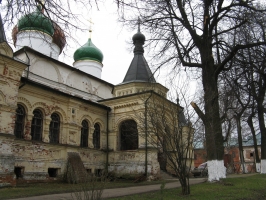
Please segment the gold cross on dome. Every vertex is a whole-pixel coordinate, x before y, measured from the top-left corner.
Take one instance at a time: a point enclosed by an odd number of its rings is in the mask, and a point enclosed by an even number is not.
[[[87,21],[90,23],[89,30],[89,38],[91,38],[92,32],[92,25],[94,24],[91,19],[91,18]]]
[[[39,0],[37,1],[40,6],[43,7],[44,7],[45,1],[46,0]]]

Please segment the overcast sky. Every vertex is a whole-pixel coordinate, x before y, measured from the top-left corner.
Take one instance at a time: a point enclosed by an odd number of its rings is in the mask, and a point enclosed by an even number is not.
[[[116,5],[111,1],[109,1],[103,5],[99,5],[99,10],[93,9],[91,13],[88,13],[87,19],[91,18],[92,23],[92,41],[102,52],[104,56],[103,62],[102,79],[113,84],[117,84],[121,83],[134,56],[133,51],[132,37],[137,31],[137,26],[135,31],[130,31],[126,27],[122,27],[122,24],[117,21],[118,16],[116,12]],[[70,65],[74,64],[73,63],[73,57],[74,51],[82,45],[86,43],[89,37],[89,32],[88,31],[84,32],[78,32],[72,37],[78,37],[79,44],[73,43],[72,46],[74,48],[69,48],[64,52],[70,57],[62,56],[60,58],[61,61],[66,62]],[[87,22],[87,28],[89,29],[91,23]]]

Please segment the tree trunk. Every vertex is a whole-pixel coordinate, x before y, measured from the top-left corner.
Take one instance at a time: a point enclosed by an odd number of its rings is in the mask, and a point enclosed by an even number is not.
[[[212,61],[212,64],[207,64],[210,62],[206,62],[206,66],[202,70],[203,76],[202,82],[203,80],[205,107],[205,113],[203,121],[205,126],[206,147],[207,151],[208,169],[209,176],[208,179],[210,181],[219,181],[220,178],[226,178],[226,172],[223,161],[224,150],[221,123],[219,112],[218,92],[217,79],[215,72],[214,64],[213,64],[213,59],[209,59]]]
[[[264,117],[263,108],[262,104],[260,105],[258,105],[258,113],[259,125],[261,133],[261,172],[262,174],[266,174],[266,131]]]
[[[213,39],[210,35],[210,10],[212,1],[204,1],[204,5],[203,7],[204,11],[203,20],[203,28],[202,39],[196,38],[194,40],[199,49],[201,59],[202,67],[202,80],[204,92],[204,103],[205,115],[201,111],[200,115],[199,115],[203,122],[205,127],[205,133],[207,154],[208,166],[209,181],[218,181],[222,178],[226,178],[226,169],[224,166],[223,157],[224,153],[223,138],[222,132],[221,121],[219,112],[218,89],[218,83],[217,85],[219,71],[218,70],[218,65],[215,65],[213,54]]]
[[[189,195],[190,194],[190,190],[189,179],[187,178],[183,178],[183,180],[182,178],[180,182],[182,189],[182,195]]]
[[[266,89],[266,85],[265,74],[264,76],[260,76],[258,83],[259,86],[258,95],[256,99],[257,101],[258,114],[259,126],[261,134],[261,172],[262,174],[266,174],[266,132],[264,114],[264,102]]]
[[[247,122],[251,130],[251,131],[253,138],[254,146],[255,156],[256,172],[260,172],[260,161],[258,149],[256,136],[255,131],[253,124],[252,117],[253,119],[253,112],[248,118]]]
[[[237,125],[238,142],[239,144],[240,160],[242,167],[243,173],[246,173],[245,168],[245,162],[243,152],[243,145],[242,136],[241,125],[240,120],[241,116],[237,116],[237,114],[235,117]]]

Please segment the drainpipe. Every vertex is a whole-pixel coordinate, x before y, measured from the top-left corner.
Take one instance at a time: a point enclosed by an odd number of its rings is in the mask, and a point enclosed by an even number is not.
[[[147,103],[150,98],[152,94],[152,91],[150,91],[150,95],[149,96],[145,101],[145,176],[147,177],[148,160],[148,149],[147,144],[148,146],[147,140],[148,136],[147,123]]]
[[[106,158],[106,164],[105,169],[107,174],[108,172],[109,158],[109,112],[111,111],[110,107],[107,111],[106,119],[107,121],[106,129],[107,139],[106,138],[107,143]]]
[[[25,49],[25,47],[23,48],[25,55],[26,53],[26,57],[28,58],[27,66],[28,64],[27,70],[27,74],[26,79],[28,79],[29,75],[29,69],[30,63],[30,59]],[[19,87],[20,90],[22,87],[26,85],[26,81],[21,85]]]

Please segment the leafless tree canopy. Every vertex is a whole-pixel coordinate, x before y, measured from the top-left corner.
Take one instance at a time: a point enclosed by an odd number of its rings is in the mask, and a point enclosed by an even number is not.
[[[225,0],[205,0],[201,1],[191,0],[166,0],[162,1],[156,0],[139,1],[123,0],[116,0],[121,15],[121,19],[125,24],[132,25],[136,24],[137,17],[140,17],[142,24],[142,29],[150,33],[150,38],[148,44],[154,53],[153,55],[158,64],[158,68],[164,65],[174,68],[182,66],[190,68],[198,68],[201,72],[201,76],[204,92],[204,108],[200,109],[195,102],[191,104],[205,125],[205,131],[208,160],[223,160],[223,137],[222,133],[219,102],[218,79],[220,72],[234,68],[234,58],[239,50],[258,46],[266,44],[264,38],[257,34],[252,35],[253,39],[248,41],[241,39],[240,33],[248,27],[253,27],[256,22],[252,19],[255,13],[265,13],[265,7],[258,8],[253,1]]]
[[[33,12],[37,10],[37,6],[41,6],[44,14],[46,16],[54,22],[54,26],[60,26],[64,31],[66,36],[70,38],[76,40],[72,36],[73,31],[78,30],[85,30],[82,28],[86,27],[81,19],[87,17],[82,15],[81,10],[85,10],[89,11],[93,7],[98,7],[99,1],[93,0],[85,0],[87,1],[79,0],[69,1],[53,0],[49,0],[45,1],[41,0],[8,0],[6,1],[2,1],[2,10],[1,12],[3,20],[7,27],[11,29],[16,25],[18,21],[21,17]]]
[[[234,38],[237,31],[241,31],[245,25],[252,23],[247,16],[242,14],[244,12],[249,13],[256,12],[252,1],[222,0],[218,1],[212,0],[198,1],[192,0],[188,1],[186,0],[160,1],[156,0],[140,1],[117,0],[121,15],[121,19],[127,24],[133,26],[136,24],[137,17],[140,17],[142,24],[142,29],[150,33],[149,42],[154,50],[154,55],[162,65],[169,62],[172,64],[175,63],[175,68],[181,65],[189,67],[197,67],[204,68],[203,55],[204,49],[208,48],[206,55],[211,56],[214,61],[217,76],[221,70],[228,68],[229,62],[234,56],[237,50],[260,44],[263,40],[258,36],[256,41],[249,45],[244,41],[240,41],[236,44],[229,38]],[[129,9],[134,9],[135,15],[131,14]]]

